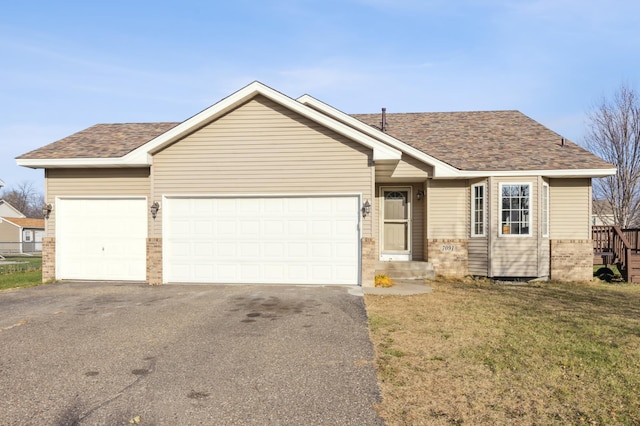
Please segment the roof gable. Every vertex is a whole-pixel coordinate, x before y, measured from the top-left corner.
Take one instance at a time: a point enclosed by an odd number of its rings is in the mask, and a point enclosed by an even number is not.
[[[1,199],[0,200],[0,215],[8,217],[12,217],[23,218],[26,216],[16,208],[11,205],[8,201]]]
[[[400,151],[312,109],[279,92],[256,81],[181,123],[159,123],[169,128],[162,132],[162,126],[157,126],[158,134],[150,140],[145,141],[155,130],[149,128],[152,124],[104,125],[95,126],[52,144],[26,154],[17,158],[17,163],[23,166],[37,168],[70,167],[129,167],[150,166],[152,154],[159,151],[231,111],[256,96],[261,95],[301,115],[373,150],[374,160],[399,160],[401,156]],[[120,130],[120,136],[107,138],[122,142],[130,135],[133,142],[127,142],[125,147],[97,149],[98,154],[88,150],[81,154],[79,147],[83,146],[97,148],[93,141],[97,141],[100,147],[104,142],[100,139],[87,139],[86,136],[99,136],[102,132],[110,130]],[[55,151],[60,148],[65,148],[65,154],[59,158]],[[127,151],[123,156],[117,154]]]

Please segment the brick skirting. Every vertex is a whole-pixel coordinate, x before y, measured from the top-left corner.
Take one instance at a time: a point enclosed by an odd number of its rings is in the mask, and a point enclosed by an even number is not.
[[[436,274],[446,276],[465,276],[469,274],[468,259],[468,240],[462,239],[432,239],[427,241],[427,260],[432,263]]]
[[[565,281],[591,281],[593,278],[593,244],[592,240],[551,240],[550,267],[550,278],[554,280]]]
[[[146,258],[147,262],[146,269],[146,278],[149,285],[158,285],[162,284],[162,238],[148,238],[147,241]]]
[[[373,287],[375,284],[375,265],[377,260],[376,241],[374,238],[363,237],[361,241],[362,241],[361,263],[362,287]]]
[[[55,281],[56,277],[55,266],[55,237],[43,237],[42,242],[42,282],[45,283]]]

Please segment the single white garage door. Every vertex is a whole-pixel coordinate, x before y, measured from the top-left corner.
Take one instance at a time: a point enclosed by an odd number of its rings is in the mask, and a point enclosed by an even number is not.
[[[144,281],[146,277],[146,239],[147,235],[146,200],[142,198],[64,198],[57,200],[55,208],[56,218],[56,278],[61,279],[102,280],[123,280]]]
[[[301,284],[359,284],[359,196],[319,196],[315,197],[253,197],[231,198],[218,197],[180,198],[166,198],[163,207],[163,237],[164,281],[178,283],[264,283]]]

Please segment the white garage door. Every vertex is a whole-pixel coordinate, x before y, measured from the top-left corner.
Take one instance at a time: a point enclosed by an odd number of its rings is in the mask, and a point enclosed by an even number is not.
[[[123,198],[92,198],[88,199],[71,198],[56,200],[56,278],[61,279],[104,280],[123,280],[144,281],[146,277],[146,239],[147,233],[146,200],[142,198],[131,199]]]
[[[359,196],[320,196],[314,197],[177,198],[166,198],[163,208],[163,236],[164,282],[216,283],[344,284],[359,284]]]

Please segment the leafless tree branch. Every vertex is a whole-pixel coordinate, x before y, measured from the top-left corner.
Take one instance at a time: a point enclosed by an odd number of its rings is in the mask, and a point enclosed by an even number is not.
[[[24,181],[17,185],[16,187],[4,189],[0,197],[17,209],[27,217],[32,218],[43,218],[42,209],[45,203],[44,197],[34,186],[32,182]]]
[[[610,205],[614,223],[622,228],[628,228],[640,225],[640,96],[634,89],[623,83],[611,99],[605,98],[595,107],[588,117],[588,129],[585,141],[588,148],[593,152],[616,166],[618,171],[616,175],[595,180],[593,186],[594,198],[606,201]]]

